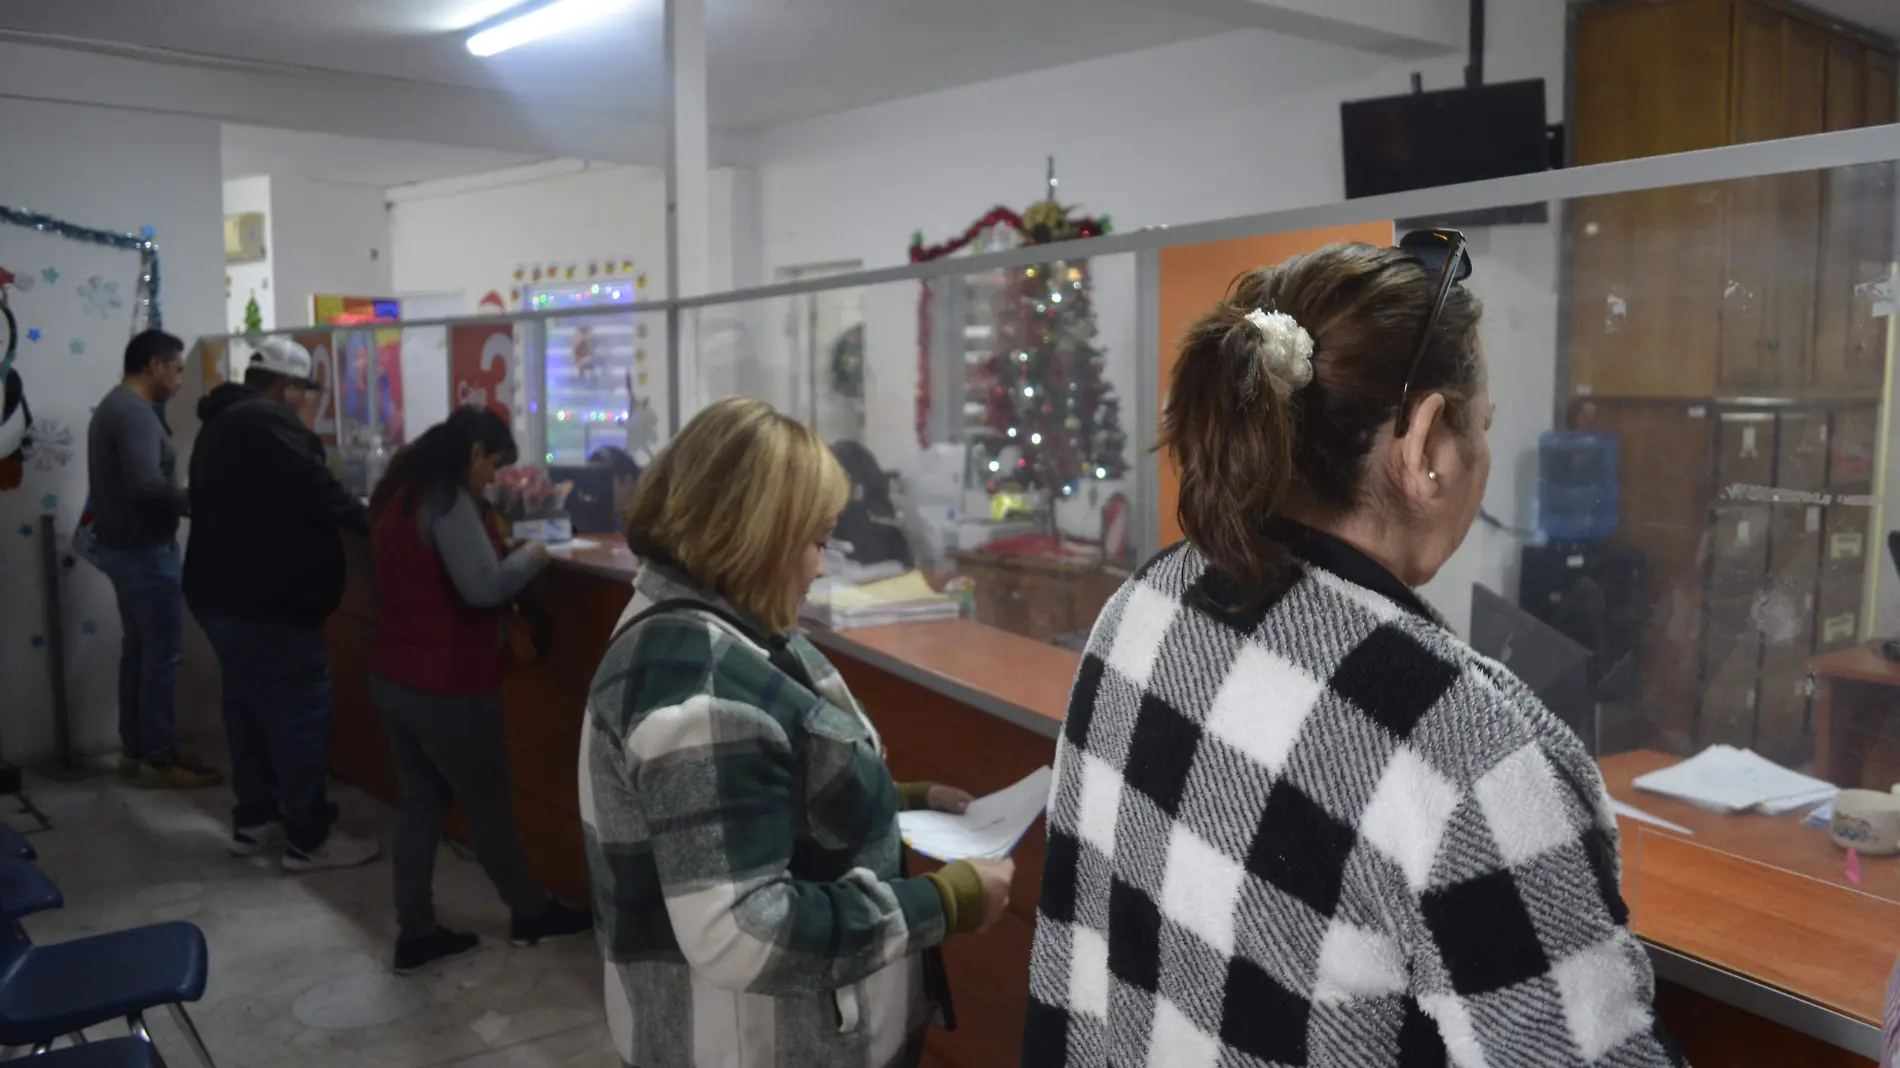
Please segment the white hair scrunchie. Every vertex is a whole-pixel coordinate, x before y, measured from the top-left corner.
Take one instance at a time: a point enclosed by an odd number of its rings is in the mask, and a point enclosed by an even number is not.
[[[1256,309],[1246,316],[1247,321],[1260,332],[1263,342],[1259,350],[1261,369],[1280,395],[1286,396],[1310,384],[1314,376],[1312,358],[1315,347],[1313,336],[1293,317],[1285,312]],[[1250,374],[1243,401],[1250,403],[1257,393],[1257,381]]]

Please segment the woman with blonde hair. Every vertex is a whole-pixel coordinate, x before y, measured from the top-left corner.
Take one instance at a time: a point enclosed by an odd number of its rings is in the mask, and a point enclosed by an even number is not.
[[[733,397],[702,410],[645,472],[625,519],[629,546],[643,562],[633,596],[592,683],[581,749],[581,800],[611,1032],[624,1063],[657,1066],[911,1066],[917,1063],[933,1006],[925,988],[924,953],[949,934],[982,930],[1002,914],[1013,869],[1010,861],[961,861],[925,877],[905,878],[895,813],[908,806],[960,811],[969,795],[930,783],[897,787],[886,768],[877,731],[833,667],[794,627],[798,606],[822,570],[824,545],[849,497],[847,476],[814,433],[760,401]]]

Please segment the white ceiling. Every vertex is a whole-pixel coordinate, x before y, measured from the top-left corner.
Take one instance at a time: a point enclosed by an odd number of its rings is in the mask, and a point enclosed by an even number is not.
[[[1807,0],[1809,6],[1828,15],[1892,38],[1900,39],[1900,3],[1895,0]]]
[[[1148,0],[708,0],[709,119],[715,128],[744,130],[1031,70],[1197,37],[1222,30],[1231,24]],[[519,0],[195,0],[162,4],[144,0],[5,0],[0,3],[0,29],[65,38],[77,43],[159,50],[508,92],[535,98],[546,108],[568,104],[655,116],[663,86],[660,0],[641,0],[603,19],[597,29],[545,40],[487,59],[472,57],[463,46],[468,31],[521,4]]]
[[[517,153],[412,142],[305,133],[271,128],[225,124],[222,136],[223,176],[228,179],[273,173],[292,174],[324,180],[366,184],[387,188],[404,184],[470,175],[533,162],[535,157]]]

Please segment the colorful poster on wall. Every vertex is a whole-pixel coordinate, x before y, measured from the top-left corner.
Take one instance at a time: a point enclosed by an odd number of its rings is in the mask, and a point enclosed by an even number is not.
[[[395,446],[405,442],[400,329],[384,329],[339,335],[338,350],[342,415],[346,426],[378,434],[386,445]],[[315,321],[328,325],[360,325],[398,321],[402,307],[397,299],[318,295],[312,298]]]
[[[336,412],[333,388],[335,377],[333,353],[333,335],[329,332],[304,332],[294,336],[294,340],[310,352],[312,359],[312,377],[315,387],[307,392],[299,414],[304,424],[316,433],[325,444],[333,445],[338,443]]]
[[[512,374],[517,354],[513,321],[456,324],[449,329],[451,403],[456,406],[486,407],[512,422]]]
[[[379,298],[332,295],[314,295],[312,299],[313,322],[324,325],[351,325],[369,322],[393,322],[401,318],[401,302],[395,298]]]

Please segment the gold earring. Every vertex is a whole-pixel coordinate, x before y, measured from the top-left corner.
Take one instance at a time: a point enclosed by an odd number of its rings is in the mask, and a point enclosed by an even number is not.
[[[1439,477],[1437,471],[1428,471],[1428,477],[1430,480],[1437,481]]]

